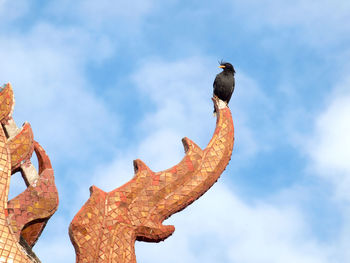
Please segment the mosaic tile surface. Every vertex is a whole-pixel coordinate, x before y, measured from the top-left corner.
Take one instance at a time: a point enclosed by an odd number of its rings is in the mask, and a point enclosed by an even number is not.
[[[27,122],[20,130],[15,124],[12,118],[12,113],[14,105],[14,98],[11,86],[7,83],[0,91],[0,121],[2,125],[0,129],[0,262],[16,263],[25,262],[40,262],[31,249],[39,237],[48,220],[56,210],[58,205],[58,197],[57,190],[55,186],[53,172],[50,161],[45,152],[39,144],[33,140],[33,134],[30,126]],[[15,171],[20,171],[24,179],[31,178],[31,180],[25,180],[28,187],[25,191],[13,199],[8,202],[8,194],[11,176]],[[39,168],[39,174],[25,174],[28,173],[37,173],[30,161],[34,149],[38,158]]]
[[[11,118],[14,107],[14,96],[12,88],[10,84],[7,84],[3,86],[5,87],[0,87],[0,117],[1,123],[5,123],[6,122]]]
[[[11,169],[13,173],[17,171],[19,169],[21,164],[26,160],[30,159],[32,155],[34,148],[33,137],[33,133],[30,124],[26,122],[20,130],[17,135],[12,138],[8,138],[7,143],[10,151],[11,159]]]
[[[76,263],[106,262],[135,263],[136,259],[134,248],[135,241],[159,242],[170,236],[175,230],[174,226],[161,225],[163,221],[173,214],[183,209],[204,194],[217,180],[226,167],[231,157],[234,140],[234,130],[230,109],[215,97],[214,104],[217,110],[217,119],[216,128],[212,138],[207,147],[203,150],[188,138],[183,139],[186,155],[180,163],[170,169],[160,172],[153,172],[140,160],[134,160],[135,175],[128,183],[108,193],[94,186],[90,188],[91,196],[72,221],[69,230],[70,237],[76,252]]]
[[[54,180],[53,170],[50,161],[43,148],[35,141],[35,151],[38,157],[39,163],[39,178],[35,184],[31,185],[22,193],[8,202],[8,221],[9,221],[13,231],[19,241],[20,235],[25,239],[28,245],[32,247],[35,243],[40,235],[48,220],[54,213],[57,209],[58,201],[58,195]]]

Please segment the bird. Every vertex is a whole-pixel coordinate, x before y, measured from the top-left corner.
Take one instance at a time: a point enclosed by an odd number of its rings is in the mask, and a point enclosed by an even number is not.
[[[218,67],[223,69],[222,73],[217,74],[213,84],[213,96],[217,97],[228,104],[230,100],[235,87],[235,80],[234,76],[235,72],[234,67],[230,63],[221,61],[219,62],[220,66]],[[214,109],[214,115],[216,112],[215,107]]]

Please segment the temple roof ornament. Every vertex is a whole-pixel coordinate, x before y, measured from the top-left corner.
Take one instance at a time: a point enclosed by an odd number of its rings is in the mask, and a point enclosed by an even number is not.
[[[217,118],[215,131],[207,147],[203,150],[187,137],[182,139],[185,151],[185,156],[178,164],[164,171],[154,172],[144,163],[138,159],[134,161],[134,176],[130,181],[110,192],[106,192],[93,185],[90,189],[90,197],[73,219],[69,228],[69,234],[75,250],[77,263],[105,263],[109,262],[128,263],[136,263],[136,258],[134,246],[135,241],[159,242],[166,239],[175,231],[175,227],[171,225],[163,225],[163,221],[175,213],[181,211],[205,193],[218,179],[230,161],[234,142],[234,128],[230,110],[225,102],[214,96],[213,100]],[[0,121],[2,125],[0,129],[0,262],[17,263],[29,263],[40,262],[33,252],[32,248],[40,236],[47,222],[57,209],[58,205],[58,195],[54,180],[54,174],[49,157],[35,139],[29,123],[26,123],[19,129],[11,116],[15,105],[12,87],[9,83],[0,89]],[[11,200],[7,200],[11,177],[15,172],[20,172],[27,186],[26,190]],[[38,173],[30,160],[34,151],[38,160]]]
[[[226,167],[231,157],[234,140],[234,129],[230,110],[224,102],[217,98],[213,98],[214,105],[217,113],[216,129],[207,147],[203,150],[187,137],[182,140],[186,154],[182,161],[173,167],[161,172],[154,172],[148,166],[138,159],[134,161],[135,175],[131,180],[122,186],[110,192],[105,192],[95,186],[90,187],[90,198],[76,215],[71,223],[69,230],[70,237],[76,252],[76,263],[91,262],[112,262],[135,263],[136,259],[134,248],[135,241],[159,242],[170,236],[176,228],[171,225],[163,225],[162,222],[173,214],[182,210],[204,194],[218,179]]]

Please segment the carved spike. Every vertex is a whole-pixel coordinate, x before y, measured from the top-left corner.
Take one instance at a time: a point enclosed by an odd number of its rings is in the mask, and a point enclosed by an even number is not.
[[[11,158],[11,165],[12,173],[15,173],[19,169],[21,165],[25,160],[29,160],[31,157],[34,149],[33,138],[33,133],[30,124],[26,122],[15,136],[8,139],[7,143],[10,150]]]
[[[153,173],[153,172],[142,160],[138,159],[137,159],[133,161],[134,170],[135,174],[136,175],[140,173],[145,170],[149,171],[149,172]]]
[[[36,154],[38,161],[39,170],[39,174],[40,174],[47,169],[52,169],[51,161],[50,160],[44,149],[42,147],[37,141],[34,141],[34,150]]]
[[[143,226],[139,226],[137,229],[136,236],[136,240],[140,241],[151,242],[159,242],[164,240],[169,237],[174,233],[175,229],[176,228],[172,225],[160,225],[156,228],[149,227]]]
[[[106,203],[106,199],[107,193],[95,186],[91,186],[90,189],[91,195],[78,214],[74,218],[71,223],[69,227],[69,235],[72,243],[75,249],[77,256],[77,263],[81,258],[82,260],[86,259],[85,263],[86,262],[96,262],[97,251],[93,248],[99,246],[100,246],[100,236],[103,230],[98,227],[103,224]],[[86,251],[84,245],[86,245],[84,240],[89,233],[95,233],[90,236],[90,241],[92,246],[88,248],[88,251]],[[97,234],[96,230],[99,231]]]
[[[89,190],[90,190],[90,196],[95,195],[104,195],[107,193],[105,192],[99,188],[94,185],[92,185]]]
[[[0,121],[2,124],[6,124],[7,122],[11,117],[13,112],[15,100],[14,102],[14,96],[12,88],[10,83],[9,83],[0,88]]]
[[[182,141],[186,155],[189,151],[198,152],[196,153],[201,153],[202,151],[202,150],[198,145],[188,138],[186,137],[185,136],[182,140]]]

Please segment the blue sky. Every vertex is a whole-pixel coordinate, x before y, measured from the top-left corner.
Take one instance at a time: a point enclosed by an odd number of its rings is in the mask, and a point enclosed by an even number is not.
[[[135,0],[131,2],[104,0],[67,1],[0,0],[0,83],[12,82],[16,99],[14,118],[18,125],[30,121],[36,138],[46,150],[51,158],[60,195],[60,205],[34,249],[43,263],[75,262],[75,253],[68,236],[68,226],[73,217],[89,196],[89,188],[93,183],[107,192],[128,181],[133,175],[132,159],[140,158],[155,171],[163,170],[177,163],[184,155],[180,139],[186,135],[204,148],[209,141],[215,125],[211,104],[212,82],[219,71],[217,61],[223,59],[232,62],[236,70],[236,90],[230,103],[235,125],[235,145],[231,162],[219,181],[207,194],[185,210],[166,220],[177,228],[173,236],[160,244],[136,243],[137,262],[183,262],[278,263],[282,262],[317,263],[350,262],[350,157],[350,45],[349,2],[344,0],[309,0],[181,1]],[[11,197],[26,188],[17,173],[11,183]]]

